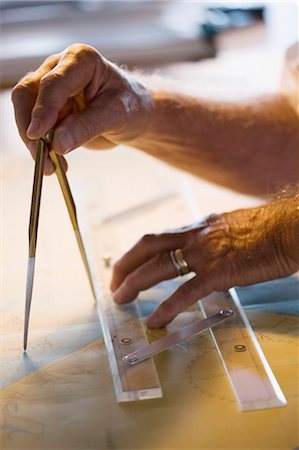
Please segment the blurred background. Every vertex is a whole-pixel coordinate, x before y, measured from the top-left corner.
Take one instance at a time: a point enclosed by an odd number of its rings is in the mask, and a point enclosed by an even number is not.
[[[174,1],[170,0],[160,1],[141,0],[135,1],[91,0],[71,1],[20,1],[10,0],[0,2],[0,23],[1,27],[0,52],[0,79],[1,87],[11,87],[22,75],[38,66],[46,56],[62,50],[69,45],[76,42],[86,43],[95,47],[112,61],[132,67],[151,67],[187,61],[196,61],[207,58],[214,58],[223,50],[271,47],[281,51],[298,38],[298,11],[297,2],[254,2]]]

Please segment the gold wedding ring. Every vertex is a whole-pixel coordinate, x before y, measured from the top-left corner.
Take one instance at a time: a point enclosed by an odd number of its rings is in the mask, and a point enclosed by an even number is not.
[[[189,273],[190,269],[187,262],[184,257],[181,249],[176,249],[178,250],[174,250],[170,251],[170,256],[174,266],[179,276],[182,276]]]

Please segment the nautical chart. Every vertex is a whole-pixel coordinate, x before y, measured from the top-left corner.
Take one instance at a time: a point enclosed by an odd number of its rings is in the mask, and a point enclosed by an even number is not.
[[[13,283],[8,273],[7,298],[4,305],[5,311],[1,371],[1,444],[3,449],[82,449],[90,448],[117,449],[175,449],[198,448],[293,448],[296,442],[296,409],[298,392],[296,382],[298,363],[296,352],[298,322],[294,313],[298,283],[294,278],[274,283],[272,290],[270,283],[241,290],[249,317],[275,374],[289,402],[287,408],[240,414],[215,348],[208,334],[194,338],[158,355],[155,359],[164,394],[164,398],[119,406],[116,401],[105,348],[89,288],[64,207],[55,183],[47,180],[41,218],[36,283],[32,303],[32,320],[28,355],[22,353],[22,309],[16,299],[23,296],[25,279],[20,285]],[[186,217],[182,217],[176,194],[166,193],[113,216],[101,217],[101,222],[112,225],[121,218],[123,224],[133,224],[132,233],[121,247],[132,243],[152,225],[150,231],[156,231],[157,225],[152,214],[158,208],[162,213],[158,225],[163,229],[170,216],[166,211],[172,210],[172,224],[186,223]],[[142,316],[146,316],[172,291],[177,288],[179,281],[175,280],[157,286],[141,295],[139,300]],[[172,331],[195,320],[200,314],[197,308],[193,307],[179,316],[166,330]],[[165,330],[148,330],[149,342],[165,334]],[[278,292],[289,307],[290,313],[280,311]],[[22,264],[16,264],[14,276],[24,277]],[[50,211],[55,205],[56,213],[51,222],[42,219],[51,217]],[[61,245],[55,245],[57,234],[61,236]],[[25,262],[26,248],[20,260]],[[233,430],[228,438],[224,438],[229,430]],[[95,208],[91,217],[97,216]],[[217,433],[211,432],[216,427]]]

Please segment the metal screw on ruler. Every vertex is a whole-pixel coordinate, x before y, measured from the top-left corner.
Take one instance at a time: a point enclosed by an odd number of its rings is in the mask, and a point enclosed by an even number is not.
[[[235,345],[234,348],[235,351],[238,352],[243,352],[247,350],[247,349],[245,345],[238,344],[240,345]]]
[[[126,344],[128,344],[132,342],[132,338],[128,337],[124,337],[126,338],[122,338],[121,341],[120,339],[121,343]]]
[[[219,313],[225,317],[230,317],[233,313],[234,312],[230,309],[226,309],[228,310],[220,310]]]
[[[127,360],[129,363],[133,363],[137,361],[139,359],[137,357],[133,355],[133,356],[128,357]]]

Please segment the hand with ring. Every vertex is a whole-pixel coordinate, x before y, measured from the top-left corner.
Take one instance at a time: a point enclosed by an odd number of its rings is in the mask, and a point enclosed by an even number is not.
[[[299,244],[294,247],[295,235],[298,230],[298,222],[294,225],[294,212],[299,199],[295,200],[280,200],[255,208],[245,209],[217,215],[211,215],[201,222],[170,232],[154,235],[146,235],[114,265],[111,288],[115,302],[120,304],[129,302],[135,299],[140,291],[145,290],[162,281],[193,272],[194,276],[179,287],[169,298],[165,300],[147,320],[147,326],[154,328],[161,327],[172,321],[174,317],[194,303],[214,291],[223,291],[237,285],[242,286],[290,275],[299,269]]]

